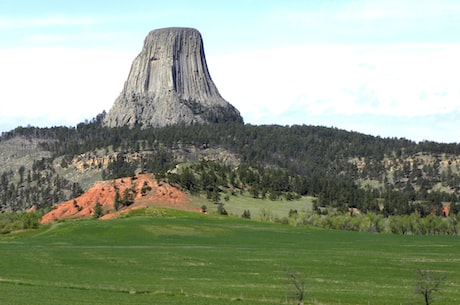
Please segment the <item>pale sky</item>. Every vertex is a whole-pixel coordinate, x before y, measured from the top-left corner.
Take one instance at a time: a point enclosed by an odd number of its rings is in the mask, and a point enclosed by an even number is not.
[[[291,125],[300,124],[333,127],[386,137],[403,137],[417,141],[460,142],[460,1],[452,0],[381,0],[365,0],[241,1],[122,1],[0,0],[0,131],[7,131],[19,126],[73,126],[110,108],[121,91],[132,61],[141,50],[145,36],[153,29],[172,26],[194,27],[202,33],[210,73],[222,96],[239,109],[246,123]]]

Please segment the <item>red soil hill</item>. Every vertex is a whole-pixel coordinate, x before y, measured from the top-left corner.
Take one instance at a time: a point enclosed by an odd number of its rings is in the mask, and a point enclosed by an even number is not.
[[[147,174],[140,174],[133,177],[121,178],[114,180],[97,182],[84,194],[76,198],[56,205],[54,209],[42,217],[41,224],[63,219],[74,219],[94,217],[95,206],[98,202],[101,205],[104,216],[100,219],[107,219],[117,217],[121,214],[133,209],[153,206],[174,208],[184,210],[199,211],[199,209],[192,207],[186,194],[174,187],[166,183],[157,183],[156,179],[151,175]],[[121,203],[117,212],[115,209],[115,200],[118,192]]]

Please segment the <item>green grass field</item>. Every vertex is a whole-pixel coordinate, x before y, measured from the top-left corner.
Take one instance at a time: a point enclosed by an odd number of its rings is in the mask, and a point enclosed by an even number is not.
[[[289,201],[285,200],[276,200],[274,201],[266,199],[260,199],[252,198],[247,192],[243,195],[229,196],[229,201],[221,200],[227,212],[231,215],[239,217],[242,215],[244,210],[250,210],[251,218],[255,220],[260,220],[262,216],[262,210],[271,214],[272,218],[276,218],[280,219],[289,215],[289,210],[296,210],[300,213],[301,212],[311,211],[312,209],[314,197],[302,197],[301,199]],[[210,211],[217,211],[216,205],[208,201],[202,196],[191,196],[192,200],[192,204],[198,208],[202,207],[203,201]]]
[[[423,304],[422,298],[413,294],[416,268],[445,272],[447,276],[437,304],[460,305],[460,239],[456,236],[406,236],[334,231],[250,221],[239,218],[223,217],[165,210],[152,212],[153,216],[139,216],[105,221],[91,220],[56,223],[39,230],[0,236],[0,304],[7,304],[253,304],[285,304],[294,301],[287,298],[293,288],[286,279],[286,269],[298,272],[305,280],[307,295],[305,304],[408,304]]]

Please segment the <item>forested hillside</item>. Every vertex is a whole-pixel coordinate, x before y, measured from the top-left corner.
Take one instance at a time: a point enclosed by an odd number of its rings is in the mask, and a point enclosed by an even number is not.
[[[451,211],[457,212],[460,192],[460,145],[429,142],[416,143],[405,139],[382,138],[327,127],[226,124],[175,126],[154,129],[126,128],[104,128],[101,123],[106,114],[101,114],[91,121],[80,124],[75,127],[54,127],[50,128],[20,127],[2,135],[0,145],[13,139],[34,140],[40,142],[40,148],[50,154],[33,161],[32,166],[9,168],[5,158],[0,185],[1,210],[24,209],[34,205],[43,207],[71,198],[87,187],[82,178],[91,175],[105,179],[112,179],[140,172],[154,173],[160,179],[167,179],[192,192],[206,192],[210,199],[217,200],[236,191],[248,191],[253,197],[290,200],[299,196],[308,195],[317,197],[316,207],[332,207],[342,211],[352,208],[388,215],[418,213],[425,215],[432,213],[440,215],[446,212],[443,206],[450,205]],[[78,171],[84,172],[87,176],[70,174]],[[177,166],[180,164],[190,164],[194,166]]]

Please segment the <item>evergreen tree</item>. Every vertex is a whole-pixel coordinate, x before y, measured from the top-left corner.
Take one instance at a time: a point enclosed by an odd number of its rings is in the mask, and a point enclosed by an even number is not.
[[[103,210],[101,204],[98,202],[97,202],[94,208],[93,214],[94,218],[98,219],[99,218],[103,216]]]

